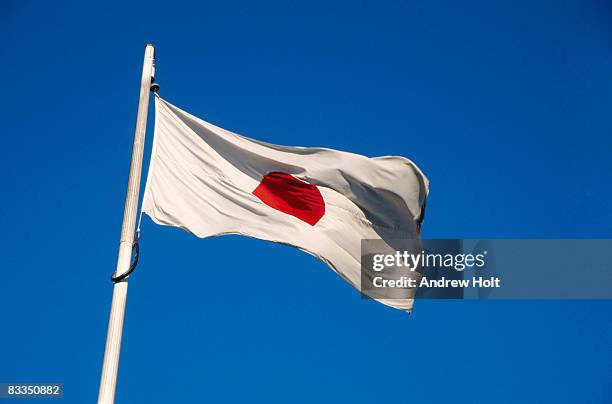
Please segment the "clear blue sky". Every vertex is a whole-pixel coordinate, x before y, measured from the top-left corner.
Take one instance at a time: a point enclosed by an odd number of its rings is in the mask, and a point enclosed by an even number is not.
[[[611,238],[612,230],[611,5],[605,1],[359,2],[258,2],[151,2],[3,2],[0,6],[1,141],[0,264],[0,381],[53,381],[65,383],[64,404],[96,401],[112,288],[109,278],[115,267],[144,45],[152,41],[157,47],[157,76],[163,97],[197,115],[239,133],[278,144],[331,147],[369,155],[402,154],[416,161],[432,181],[424,237],[519,238]],[[418,301],[411,316],[359,298],[359,294],[314,258],[291,248],[234,236],[201,240],[179,230],[159,227],[144,219],[140,266],[131,281],[117,395],[118,403],[211,402],[313,403],[514,402],[612,402],[612,301]]]

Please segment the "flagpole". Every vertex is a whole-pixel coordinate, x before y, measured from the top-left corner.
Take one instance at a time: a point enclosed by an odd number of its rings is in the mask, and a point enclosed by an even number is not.
[[[154,45],[148,44],[145,49],[136,124],[125,204],[117,266],[114,276],[115,278],[126,273],[129,269],[131,261],[139,196],[143,154],[145,139],[146,125],[151,85],[154,75]],[[114,403],[122,333],[127,295],[128,282],[126,278],[114,284],[110,316],[98,399],[98,404],[110,404]]]

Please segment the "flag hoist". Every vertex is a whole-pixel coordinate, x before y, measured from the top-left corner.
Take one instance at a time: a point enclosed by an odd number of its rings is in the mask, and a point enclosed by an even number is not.
[[[116,270],[113,276],[114,286],[103,365],[98,400],[98,404],[110,404],[114,402],[122,333],[127,295],[129,270],[131,266],[132,252],[137,242],[135,238],[135,228],[139,198],[141,174],[150,91],[158,88],[157,84],[152,85],[154,78],[154,64],[155,52],[153,44],[146,45],[141,79],[139,100],[129,175],[121,234],[119,252]]]

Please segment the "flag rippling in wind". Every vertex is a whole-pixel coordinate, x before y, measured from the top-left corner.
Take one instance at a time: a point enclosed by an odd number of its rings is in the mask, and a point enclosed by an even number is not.
[[[229,234],[238,234],[294,246],[319,258],[355,288],[360,289],[361,259],[361,239],[376,239],[389,240],[418,238],[428,190],[428,180],[415,164],[406,158],[391,156],[370,158],[350,153],[323,148],[279,146],[255,140],[233,133],[193,116],[157,96],[154,142],[142,209],[155,223],[179,227],[201,237]],[[401,298],[377,299],[385,304],[406,311],[411,311],[414,294],[414,289]]]

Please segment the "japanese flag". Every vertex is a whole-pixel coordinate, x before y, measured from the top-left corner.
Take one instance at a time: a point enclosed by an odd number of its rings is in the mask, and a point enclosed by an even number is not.
[[[390,246],[398,239],[417,239],[428,190],[428,180],[415,164],[406,158],[393,156],[370,158],[350,153],[323,148],[279,146],[251,139],[228,131],[189,114],[157,96],[154,141],[142,210],[158,224],[180,227],[201,238],[226,234],[238,234],[294,246],[317,257],[358,290],[361,285],[361,239],[380,239],[388,241]],[[406,289],[403,293],[391,299],[376,299],[385,304],[406,311],[411,311],[415,289]]]

